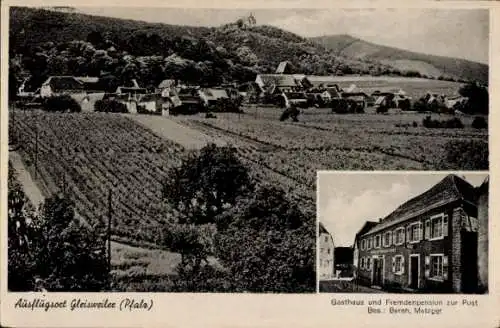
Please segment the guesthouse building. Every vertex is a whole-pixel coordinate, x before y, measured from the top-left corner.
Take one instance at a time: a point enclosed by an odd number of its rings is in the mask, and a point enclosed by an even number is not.
[[[355,238],[355,244],[358,268],[358,279],[361,284],[391,290],[403,290],[417,292],[468,293],[478,293],[478,252],[478,219],[477,190],[465,180],[455,175],[449,175],[425,192],[407,201],[372,227]],[[484,187],[481,191],[486,192]]]

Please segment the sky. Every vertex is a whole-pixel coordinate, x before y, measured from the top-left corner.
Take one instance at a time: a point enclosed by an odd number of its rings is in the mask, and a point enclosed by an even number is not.
[[[413,173],[373,173],[320,173],[318,183],[318,218],[332,235],[335,246],[351,246],[356,234],[366,221],[375,221],[388,215],[398,207],[405,202],[429,189],[444,178],[447,174]],[[476,173],[467,172],[463,174],[458,172],[457,175],[462,177],[474,186],[479,186],[488,175],[482,172]]]
[[[90,14],[180,25],[203,26],[218,26],[231,22],[252,12],[257,19],[257,23],[271,25],[308,37],[326,35],[347,34],[370,42],[418,52],[467,59],[488,64],[489,26],[489,11],[484,9],[432,9],[410,8],[386,9],[242,9],[157,8],[95,7],[77,7],[78,11]]]

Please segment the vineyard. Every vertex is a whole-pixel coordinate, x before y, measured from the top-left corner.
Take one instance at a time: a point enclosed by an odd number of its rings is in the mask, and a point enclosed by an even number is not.
[[[161,200],[162,184],[169,168],[179,164],[192,142],[188,140],[188,145],[181,145],[164,137],[169,134],[161,132],[162,137],[126,116],[99,113],[61,114],[52,113],[16,111],[16,115],[10,115],[10,135],[13,140],[17,140],[23,160],[34,176],[36,163],[36,181],[45,196],[64,191],[74,199],[77,213],[92,225],[97,221],[106,222],[108,215],[108,200],[110,190],[112,197],[112,227],[113,239],[119,242],[146,246],[161,243],[159,230],[174,212]],[[251,170],[251,174],[257,183],[262,182],[278,185],[294,198],[303,200],[304,209],[312,213],[314,209],[314,185],[293,172],[301,168],[294,163],[282,168],[276,166],[269,156],[279,161],[280,152],[273,155],[271,151],[263,157],[259,155],[260,144],[248,142],[240,145],[238,151],[243,161]],[[38,133],[38,146],[36,141]]]
[[[126,240],[137,240],[155,243],[157,239],[156,232],[161,223],[169,214],[169,209],[164,207],[160,198],[161,184],[168,168],[179,163],[181,155],[185,152],[183,147],[167,140],[162,139],[124,117],[93,113],[75,115],[19,112],[13,121],[11,114],[10,134],[16,139],[25,163],[33,170],[37,165],[37,182],[46,196],[59,192],[65,192],[73,197],[76,204],[76,211],[92,224],[99,220],[104,221],[108,215],[108,199],[110,190],[112,194],[112,218],[113,234]],[[38,133],[38,143],[35,142]]]

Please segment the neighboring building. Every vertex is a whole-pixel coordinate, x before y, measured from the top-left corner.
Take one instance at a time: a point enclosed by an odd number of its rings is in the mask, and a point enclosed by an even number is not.
[[[489,254],[488,247],[488,227],[489,223],[488,216],[489,185],[489,181],[488,179],[477,189],[478,199],[478,273],[478,288],[480,292],[488,292],[488,258]]]
[[[334,245],[333,238],[323,225],[322,223],[319,223],[319,245],[320,249],[319,254],[319,275],[320,279],[332,279],[334,276]]]
[[[43,83],[40,89],[40,96],[44,98],[64,94],[85,93],[84,84],[72,76],[51,76]]]
[[[380,89],[375,90],[371,95],[374,101],[373,106],[377,107],[390,108],[399,108],[403,110],[409,110],[411,106],[411,98],[406,95],[406,92],[400,89],[399,90],[387,89],[388,88],[380,90]]]
[[[478,291],[478,207],[476,201],[476,192],[473,186],[458,176],[448,175],[437,184],[422,194],[407,201],[369,230],[361,235],[357,236],[356,243],[359,270],[358,274],[360,283],[388,289],[403,289],[415,291],[438,292],[473,293]]]
[[[359,268],[359,262],[358,264],[359,255],[359,247],[357,247],[361,244],[358,242],[360,240],[360,236],[364,235],[367,232],[375,226],[378,222],[371,221],[367,221],[363,226],[356,234],[353,246],[353,264],[355,268]]]

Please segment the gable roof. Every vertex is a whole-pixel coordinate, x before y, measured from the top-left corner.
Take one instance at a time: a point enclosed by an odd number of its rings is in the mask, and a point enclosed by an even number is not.
[[[324,225],[322,224],[324,223],[319,222],[319,233],[322,234],[320,233],[325,233],[330,234],[326,229]]]
[[[288,87],[301,86],[300,82],[304,77],[304,75],[292,74],[261,74],[256,77],[261,79],[262,83],[266,86],[275,85],[278,87]]]
[[[158,88],[167,88],[171,87],[175,85],[175,80],[171,79],[166,79],[164,80],[159,84]]]
[[[434,208],[448,204],[454,201],[462,199],[475,204],[475,191],[473,186],[463,179],[455,175],[450,174],[425,192],[409,200],[401,205],[386,217],[378,224],[362,235],[374,233],[422,214]]]
[[[227,94],[226,90],[222,89],[210,88],[208,88],[203,90],[204,94],[206,95],[209,100],[214,100],[224,98],[229,98],[228,94]]]
[[[286,69],[289,64],[287,61],[282,61],[284,62],[280,62],[276,70],[276,74],[284,74]]]
[[[56,91],[65,90],[83,90],[84,88],[84,84],[76,79],[75,77],[71,76],[51,76],[41,85],[44,86],[50,86],[52,90]]]
[[[83,77],[76,77],[74,78],[80,82],[85,83],[98,83],[99,81],[99,77],[92,77],[87,76]]]

